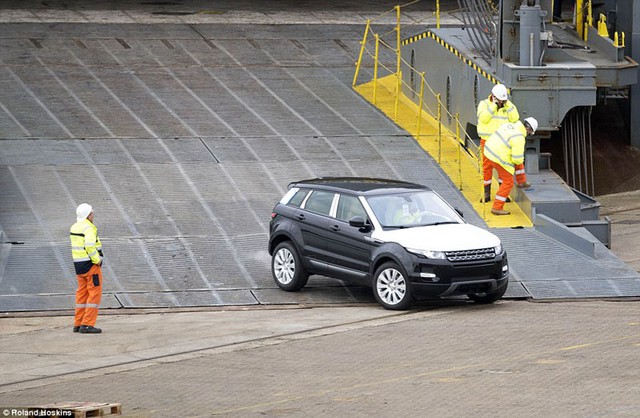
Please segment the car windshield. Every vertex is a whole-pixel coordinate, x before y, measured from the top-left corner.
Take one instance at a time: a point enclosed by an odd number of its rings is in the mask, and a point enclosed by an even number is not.
[[[408,228],[420,226],[436,225],[450,223],[463,223],[461,217],[443,200],[433,191],[420,191],[385,195],[371,196],[367,197],[366,199],[378,220],[383,227],[396,228]]]

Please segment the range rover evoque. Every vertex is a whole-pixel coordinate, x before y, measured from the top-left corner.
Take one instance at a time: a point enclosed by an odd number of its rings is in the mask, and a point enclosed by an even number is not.
[[[290,183],[288,192],[274,207],[270,223],[269,251],[273,278],[280,288],[287,291],[297,291],[305,286],[310,275],[317,274],[371,287],[376,299],[384,308],[399,310],[409,308],[415,299],[434,298],[463,295],[478,303],[492,303],[501,298],[507,289],[509,274],[507,255],[498,237],[486,230],[466,223],[461,214],[430,188],[422,185],[394,180],[363,178],[320,178]]]

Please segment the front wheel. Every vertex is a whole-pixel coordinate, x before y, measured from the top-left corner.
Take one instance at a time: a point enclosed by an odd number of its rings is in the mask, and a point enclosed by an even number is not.
[[[278,244],[273,253],[271,264],[272,275],[277,285],[282,289],[286,291],[298,291],[306,285],[308,279],[308,275],[301,262],[300,258],[296,249],[292,243],[287,241]]]
[[[493,293],[482,293],[468,294],[467,296],[476,303],[481,304],[491,304],[502,298],[506,291],[508,286],[506,284],[503,288]]]
[[[375,298],[380,305],[389,310],[404,310],[411,306],[413,299],[411,292],[411,288],[407,279],[397,264],[393,262],[387,262],[380,266],[375,272],[373,282],[373,290]]]

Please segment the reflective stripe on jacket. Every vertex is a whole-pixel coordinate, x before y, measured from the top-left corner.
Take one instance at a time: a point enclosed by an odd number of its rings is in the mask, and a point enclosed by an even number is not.
[[[102,246],[97,233],[97,227],[87,219],[85,219],[72,225],[70,229],[70,235],[72,254],[76,274],[83,274],[88,272],[91,268],[93,264],[100,264],[102,259]]]
[[[515,123],[508,123],[500,126],[496,132],[486,141],[484,149],[484,157],[499,164],[510,173],[514,175],[516,165],[524,163],[524,157],[525,139],[527,134],[526,127],[519,121]]]
[[[491,135],[502,125],[506,123],[516,123],[519,119],[519,114],[515,105],[510,101],[506,101],[504,106],[502,108],[498,109],[497,105],[491,101],[490,97],[480,102],[477,108],[477,116],[478,120],[477,131],[481,139],[486,139]]]

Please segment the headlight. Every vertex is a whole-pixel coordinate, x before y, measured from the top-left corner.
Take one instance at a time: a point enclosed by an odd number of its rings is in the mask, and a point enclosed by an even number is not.
[[[406,248],[407,251],[411,253],[431,259],[446,259],[446,256],[444,252],[440,251],[423,250],[408,248]]]
[[[494,247],[495,254],[498,255],[502,254],[503,250],[503,248],[501,244],[498,244],[498,245]]]

